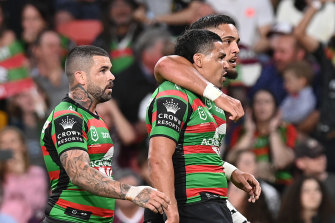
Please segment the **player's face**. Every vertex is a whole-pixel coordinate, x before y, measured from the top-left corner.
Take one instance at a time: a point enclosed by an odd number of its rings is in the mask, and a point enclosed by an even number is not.
[[[111,95],[112,93],[113,81],[115,78],[113,74],[111,72],[112,65],[110,60],[109,57],[101,56],[93,56],[93,64],[90,70],[90,72],[88,76],[87,92],[90,94],[100,103],[110,100],[112,96]]]
[[[253,110],[256,121],[263,122],[270,121],[273,116],[275,112],[275,103],[273,98],[271,94],[266,91],[262,91],[257,92],[254,97]]]
[[[212,51],[206,55],[204,55],[202,62],[202,73],[206,79],[221,89],[223,81],[225,80],[226,70],[228,67],[228,65],[225,59],[225,53],[224,48],[222,43],[217,41],[218,42],[214,42],[214,47]]]
[[[301,203],[303,208],[310,211],[317,211],[321,203],[322,199],[322,193],[318,183],[313,179],[308,179],[304,181],[304,182],[301,189]]]
[[[231,24],[222,24],[215,28],[211,28],[207,29],[219,35],[222,39],[226,55],[226,61],[228,62],[228,66],[226,78],[235,79],[237,78],[237,73],[236,68],[239,51],[239,49],[238,44],[240,40],[238,32],[235,26]]]

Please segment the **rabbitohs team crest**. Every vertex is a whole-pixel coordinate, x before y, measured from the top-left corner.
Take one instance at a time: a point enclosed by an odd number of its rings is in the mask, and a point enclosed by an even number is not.
[[[91,139],[96,142],[99,138],[98,133],[95,127],[93,126],[91,126],[90,129],[91,135]]]

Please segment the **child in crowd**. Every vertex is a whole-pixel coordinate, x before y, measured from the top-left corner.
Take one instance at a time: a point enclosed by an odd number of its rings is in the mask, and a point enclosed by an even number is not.
[[[311,65],[305,61],[299,61],[291,64],[285,69],[283,73],[284,83],[285,88],[288,94],[281,104],[280,108],[282,115],[283,120],[297,125],[304,121],[307,116],[314,110],[316,103],[316,98],[314,94],[311,86],[313,79],[314,74]]]

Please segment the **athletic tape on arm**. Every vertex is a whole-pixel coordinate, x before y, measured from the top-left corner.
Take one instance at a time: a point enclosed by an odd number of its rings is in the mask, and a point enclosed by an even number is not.
[[[231,178],[232,173],[237,169],[236,167],[231,164],[227,162],[224,162],[223,166],[224,168],[225,174],[227,179],[230,180]]]
[[[223,93],[220,89],[216,87],[211,83],[208,83],[203,93],[203,96],[207,98],[212,101],[216,100],[219,96],[220,97]]]
[[[125,197],[126,199],[131,201],[135,199],[138,195],[140,193],[145,189],[148,188],[155,190],[156,190],[156,189],[149,186],[131,186]]]

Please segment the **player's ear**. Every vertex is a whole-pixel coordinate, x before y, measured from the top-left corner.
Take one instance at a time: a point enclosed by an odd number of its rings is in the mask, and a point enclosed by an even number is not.
[[[200,68],[202,67],[203,61],[202,62],[203,58],[203,54],[199,53],[197,53],[193,55],[194,64],[198,66]]]
[[[74,77],[77,82],[82,85],[85,85],[87,81],[87,79],[86,72],[82,71],[77,71],[74,73]]]

